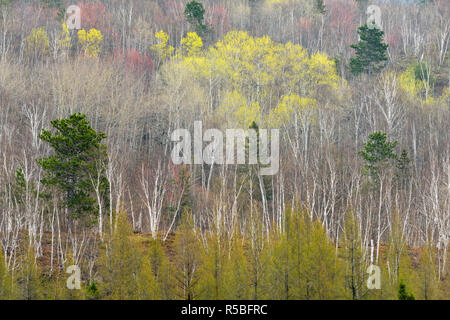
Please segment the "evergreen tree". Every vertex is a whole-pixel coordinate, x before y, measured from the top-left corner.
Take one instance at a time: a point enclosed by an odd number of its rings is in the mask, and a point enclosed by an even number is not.
[[[87,287],[86,290],[86,296],[88,300],[97,300],[101,298],[100,292],[97,284],[95,281],[91,281]]]
[[[403,148],[399,157],[398,157],[396,166],[397,168],[397,178],[399,183],[402,188],[405,188],[409,180],[410,174],[409,172],[410,168],[410,160],[408,156],[408,153],[405,148]]]
[[[201,3],[194,0],[187,3],[185,9],[184,14],[186,18],[186,19],[191,25],[196,33],[202,37],[204,36],[207,30],[207,26],[204,23],[204,16],[205,10],[202,4],[203,3]]]
[[[325,9],[325,5],[323,1],[324,0],[316,0],[315,2],[315,6],[318,13],[323,14],[325,14],[326,10]]]
[[[397,141],[390,142],[387,139],[386,133],[380,132],[375,132],[369,135],[369,140],[365,144],[363,150],[359,151],[359,155],[365,160],[366,164],[363,169],[363,173],[371,178],[373,182],[377,185],[380,180],[380,174],[385,168],[389,167],[390,160],[396,160],[398,156],[394,153],[394,149],[397,145]]]
[[[49,187],[53,187],[60,191],[65,199],[63,205],[69,209],[73,218],[87,217],[89,220],[98,213],[99,208],[93,195],[94,189],[92,181],[99,181],[99,190],[104,199],[103,204],[108,207],[109,203],[108,194],[109,184],[105,174],[107,162],[107,147],[100,142],[106,138],[105,134],[96,132],[90,125],[84,114],[72,114],[68,119],[57,119],[50,122],[56,130],[54,134],[48,130],[43,130],[39,137],[44,141],[48,142],[55,154],[38,160],[38,164],[45,170],[45,176],[42,180],[43,184]]]
[[[388,60],[386,53],[388,46],[387,44],[383,43],[384,32],[376,27],[370,28],[366,24],[358,28],[358,34],[360,39],[357,44],[352,44],[351,48],[355,49],[356,57],[351,58],[350,65],[351,72],[356,75],[364,72],[368,73],[369,77],[373,73],[380,71],[384,66],[384,62]]]
[[[399,285],[398,296],[398,300],[415,300],[415,297],[413,293],[411,293],[407,292],[406,288],[406,284],[404,282],[400,281]]]

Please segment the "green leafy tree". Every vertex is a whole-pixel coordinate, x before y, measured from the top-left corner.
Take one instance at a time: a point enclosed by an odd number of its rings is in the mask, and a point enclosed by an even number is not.
[[[45,175],[42,181],[46,186],[60,191],[64,200],[63,205],[69,209],[73,218],[87,217],[90,219],[98,214],[101,205],[107,208],[109,204],[108,192],[109,184],[105,174],[108,159],[107,154],[107,147],[100,142],[107,137],[104,133],[98,133],[91,127],[84,114],[71,114],[67,119],[57,119],[50,122],[56,130],[55,134],[48,130],[43,130],[39,137],[44,141],[48,142],[53,150],[54,154],[46,158],[39,159],[38,164],[45,170]],[[99,197],[93,196],[96,191]],[[99,204],[98,198],[102,199]]]
[[[86,290],[86,295],[87,299],[92,300],[96,300],[100,299],[100,291],[99,291],[97,283],[95,281],[91,281],[87,287]]]
[[[363,149],[359,151],[359,155],[364,159],[366,163],[363,169],[363,173],[371,178],[375,184],[379,184],[381,171],[390,165],[390,160],[396,160],[398,156],[394,153],[394,149],[397,145],[397,141],[392,142],[387,140],[387,135],[383,132],[375,132],[369,135],[369,140],[365,144]]]
[[[398,296],[398,300],[415,300],[415,297],[413,293],[406,290],[406,285],[405,283],[401,281],[399,284]]]
[[[364,72],[368,73],[369,77],[373,73],[375,73],[381,70],[388,59],[386,52],[388,45],[383,42],[384,32],[376,27],[370,28],[366,24],[358,28],[358,34],[360,39],[357,44],[352,44],[351,48],[355,49],[356,57],[351,58],[350,65],[351,72],[356,75]]]
[[[396,166],[397,168],[397,178],[399,183],[402,188],[406,187],[410,177],[410,161],[407,150],[403,148],[399,157],[398,157]]]
[[[127,219],[126,212],[122,211],[118,215],[114,232],[109,247],[100,259],[102,267],[101,273],[103,274],[104,286],[103,295],[108,298],[121,300],[126,299],[137,299],[138,285],[137,280],[142,261],[141,256],[141,252],[136,248],[136,244],[132,236],[133,234],[132,229]]]

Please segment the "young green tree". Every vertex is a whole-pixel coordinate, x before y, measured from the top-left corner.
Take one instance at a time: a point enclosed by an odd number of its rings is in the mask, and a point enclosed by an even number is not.
[[[438,293],[439,283],[436,270],[435,259],[436,259],[433,248],[432,243],[428,241],[423,247],[423,249],[419,257],[419,267],[418,274],[419,276],[418,291],[417,291],[419,299],[427,300],[431,300],[436,298]]]
[[[173,279],[171,266],[169,261],[159,240],[152,240],[150,244],[148,255],[151,265],[153,274],[155,277],[157,283],[156,286],[159,291],[158,295],[160,299],[168,300],[174,298],[174,289],[175,285]]]
[[[386,52],[388,45],[383,43],[384,31],[381,30],[375,27],[371,28],[366,24],[358,28],[359,42],[350,46],[355,50],[356,56],[350,59],[350,69],[353,74],[357,75],[363,72],[368,73],[369,77],[373,73],[375,73],[381,70],[388,59]]]
[[[409,180],[410,176],[410,161],[407,150],[403,148],[399,157],[398,157],[396,166],[397,170],[397,171],[396,175],[401,188],[405,188]]]
[[[358,300],[363,298],[367,292],[366,281],[367,276],[366,271],[366,264],[364,258],[364,251],[361,239],[362,236],[360,230],[357,220],[352,211],[351,211],[346,214],[343,235],[342,254],[345,267],[345,287],[348,293],[350,292],[349,297],[354,300]]]
[[[42,298],[42,289],[41,276],[40,269],[36,261],[34,251],[34,249],[31,245],[26,248],[20,258],[19,268],[16,280],[17,285],[18,289],[19,299],[30,300],[38,300]]]
[[[409,287],[415,289],[415,285],[417,282],[417,275],[412,265],[411,258],[403,233],[403,225],[399,211],[394,210],[391,216],[390,235],[389,244],[388,244],[386,261],[389,267],[389,276],[390,284],[394,289],[399,287],[400,283],[403,283]]]
[[[12,298],[13,296],[13,290],[14,292],[13,285],[14,285],[12,279],[11,274],[8,269],[5,259],[5,256],[3,252],[2,246],[0,244],[0,300],[7,300]]]
[[[365,144],[363,149],[358,153],[363,159],[366,163],[363,169],[363,173],[371,178],[373,183],[376,185],[379,183],[381,171],[386,168],[391,164],[389,160],[396,160],[398,156],[394,153],[394,149],[397,145],[397,141],[392,142],[387,140],[386,133],[382,132],[375,132],[369,135],[369,140]]]
[[[227,243],[223,236],[217,234],[214,230],[211,234],[207,235],[206,244],[202,249],[201,254],[200,280],[199,285],[202,299],[209,299],[216,300],[224,298],[224,292],[225,282],[224,273],[228,260],[226,247]]]
[[[138,283],[137,279],[141,266],[141,252],[136,248],[136,244],[132,237],[133,233],[125,211],[121,211],[118,215],[116,224],[110,244],[100,260],[102,268],[102,274],[104,282],[104,290],[103,294],[106,298],[119,300],[128,299],[137,299]]]
[[[268,293],[268,270],[270,258],[268,248],[268,244],[263,232],[262,218],[260,214],[254,214],[249,223],[250,224],[248,232],[249,236],[249,241],[246,252],[248,267],[249,265],[249,271],[251,291],[251,299],[256,300],[265,299]]]
[[[39,159],[38,164],[44,169],[45,175],[42,181],[47,187],[60,191],[64,200],[62,204],[68,208],[73,218],[85,217],[89,222],[94,217],[98,215],[99,211],[109,206],[108,192],[109,184],[105,174],[108,159],[106,146],[100,142],[107,137],[104,133],[98,133],[91,127],[84,114],[71,114],[67,119],[56,119],[50,122],[55,130],[54,134],[49,130],[43,130],[39,137],[50,144],[54,154],[46,158]]]
[[[400,281],[399,285],[398,296],[398,300],[415,300],[415,297],[413,293],[412,292],[408,292],[406,288],[406,284],[402,281]]]
[[[181,223],[176,232],[174,243],[174,247],[175,255],[173,261],[173,266],[175,271],[176,291],[177,297],[186,300],[196,300],[199,296],[199,282],[200,278],[199,274],[200,260],[200,244],[194,231],[195,227],[191,216],[189,212],[185,209]]]
[[[306,285],[304,295],[305,299],[334,299],[338,297],[340,288],[337,284],[339,283],[338,274],[338,266],[336,262],[335,249],[328,237],[322,225],[319,221],[314,221],[305,235],[304,241],[307,243],[303,253],[304,265],[304,276],[306,281]]]
[[[151,261],[151,257],[148,255],[142,259],[142,262],[138,273],[137,282],[138,293],[137,291],[137,298],[141,300],[155,300],[160,298],[160,293],[159,295],[160,290],[156,279],[154,274],[153,267]]]
[[[224,274],[225,283],[224,294],[225,299],[236,300],[247,300],[251,298],[249,268],[244,249],[244,240],[241,236],[239,231],[236,231],[236,236],[232,239],[228,262],[225,267]]]
[[[272,246],[271,254],[269,278],[271,290],[270,299],[282,299],[287,300],[291,298],[291,283],[290,277],[292,277],[291,266],[289,242],[288,241],[287,233],[282,232],[276,236],[278,237],[271,239],[271,248]]]

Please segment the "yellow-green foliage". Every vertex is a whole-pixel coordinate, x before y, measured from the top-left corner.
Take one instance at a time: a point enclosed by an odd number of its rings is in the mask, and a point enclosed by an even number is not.
[[[203,42],[200,36],[198,36],[196,32],[188,32],[186,36],[181,40],[181,44],[183,53],[183,55],[188,56],[192,56],[197,55],[200,53],[201,49],[203,46]]]
[[[192,219],[189,212],[186,209],[183,214],[182,222],[177,231],[174,242],[174,248],[175,254],[173,262],[173,266],[175,271],[175,280],[177,284],[176,297],[185,300],[192,300],[198,298],[199,294],[199,283],[200,249],[199,242],[194,231],[194,227]]]
[[[310,98],[302,98],[296,94],[291,94],[286,96],[282,96],[278,105],[278,106],[270,111],[269,118],[271,125],[278,126],[285,124],[291,119],[294,118],[298,119],[302,121],[308,121],[314,118],[316,114],[317,108],[317,100]]]
[[[258,123],[260,119],[260,108],[258,102],[253,102],[249,104],[246,98],[239,93],[239,92],[235,90],[231,92],[226,92],[223,100],[217,111],[219,115],[225,118],[228,118],[230,123],[236,123],[240,125],[245,128],[248,128],[250,124],[254,121]]]
[[[251,295],[250,286],[250,278],[248,262],[245,255],[245,252],[242,237],[237,236],[232,239],[229,256],[229,260],[224,269],[225,287],[223,292],[226,299],[239,299],[241,300],[250,299]]]
[[[206,243],[202,250],[201,257],[200,280],[199,285],[202,299],[214,299],[212,300],[223,299],[225,296],[225,289],[227,282],[225,270],[226,270],[228,262],[228,252],[226,246],[227,242],[219,236],[214,232],[207,236]]]
[[[299,45],[295,45],[289,42],[284,44],[274,42],[268,36],[254,37],[243,31],[230,31],[224,38],[206,51],[201,51],[202,45],[201,39],[194,33],[190,33],[182,40],[183,54],[173,62],[180,67],[172,66],[172,70],[183,69],[189,70],[190,80],[198,83],[210,93],[222,97],[215,106],[220,115],[234,115],[227,120],[240,123],[244,125],[254,120],[261,122],[267,120],[265,115],[261,120],[261,114],[266,115],[281,103],[285,96],[295,97],[305,107],[306,103],[313,105],[313,99],[323,95],[323,90],[327,90],[327,96],[334,92],[338,95],[339,78],[336,72],[334,62],[324,54],[317,53],[309,57],[306,50]],[[293,114],[284,112],[284,116],[288,118]]]
[[[104,284],[103,294],[105,298],[116,299],[133,299],[137,298],[138,287],[137,278],[141,265],[141,253],[135,242],[132,238],[132,230],[130,225],[127,220],[126,212],[120,212],[117,218],[116,224],[110,244],[100,260],[102,268],[101,272]]]
[[[41,27],[37,29],[32,29],[31,33],[24,39],[25,45],[25,52],[29,57],[33,57],[37,58],[39,57],[43,57],[49,54],[50,46],[50,42],[47,35],[46,31],[44,27]]]
[[[66,23],[63,23],[62,26],[62,30],[60,34],[59,38],[57,41],[57,46],[58,50],[60,50],[64,51],[70,48],[70,45],[71,39],[68,27]]]
[[[387,250],[385,259],[388,272],[388,277],[383,284],[389,292],[389,290],[396,293],[400,281],[404,282],[407,288],[410,288],[415,294],[417,287],[417,276],[413,269],[410,254],[404,238],[400,216],[399,212],[393,211],[391,219],[391,229],[388,249]],[[390,285],[393,288],[389,288]]]
[[[78,31],[78,40],[81,46],[84,53],[87,57],[94,57],[98,56],[101,51],[103,41],[103,37],[102,32],[98,30],[93,28],[87,32],[83,29]]]
[[[416,79],[415,70],[414,65],[410,65],[399,77],[399,84],[406,94],[408,100],[412,101],[419,104],[423,103],[427,105],[432,105],[435,101],[431,94],[431,89],[429,83],[424,79]]]
[[[25,251],[21,257],[20,262],[20,268],[19,268],[16,281],[18,285],[18,298],[25,300],[37,300],[42,298],[42,285],[40,277],[40,269],[36,261],[33,247],[29,246]]]
[[[157,39],[157,43],[150,47],[150,50],[154,52],[154,54],[159,61],[159,63],[160,63],[165,60],[171,56],[174,50],[173,46],[168,45],[169,38],[168,34],[162,30],[155,33],[155,38]]]
[[[0,246],[0,300],[9,299],[10,299],[14,296],[12,294],[14,290],[13,287],[13,283],[10,271],[9,271],[5,260],[5,256],[2,249],[2,246]]]
[[[421,251],[419,258],[419,269],[418,271],[419,275],[418,280],[419,282],[418,287],[417,298],[427,300],[436,299],[438,290],[439,283],[436,271],[436,258],[432,244],[429,242],[424,245],[422,252]]]

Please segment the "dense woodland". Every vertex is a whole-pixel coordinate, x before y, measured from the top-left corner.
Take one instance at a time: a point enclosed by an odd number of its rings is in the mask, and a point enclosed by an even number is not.
[[[450,299],[450,52],[450,0],[200,0],[89,0],[77,2],[58,0],[0,0],[0,299]],[[234,165],[209,164],[175,165],[171,157],[171,132],[181,127],[193,132],[194,122],[201,119],[204,129],[275,128],[280,130],[279,173],[269,176],[258,175],[262,164]],[[81,9],[81,30],[68,30],[65,8],[74,3]],[[381,267],[381,289],[367,289],[367,268],[371,263]],[[81,289],[68,290],[66,269],[73,264],[81,269]],[[373,3],[381,8],[381,27],[368,28],[366,8]]]

